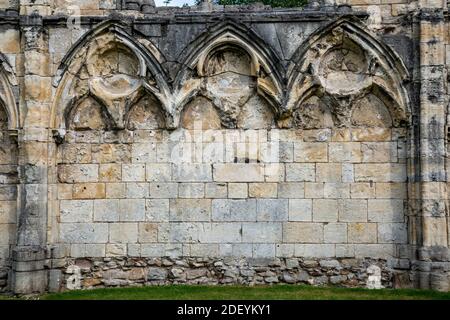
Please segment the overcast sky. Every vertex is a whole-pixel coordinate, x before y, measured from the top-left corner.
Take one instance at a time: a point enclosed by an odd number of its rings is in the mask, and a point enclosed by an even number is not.
[[[186,3],[189,5],[192,5],[196,2],[193,0],[172,0],[170,4],[168,5],[173,6],[181,6]],[[157,6],[165,6],[164,2],[163,1],[165,0],[155,0],[156,7]]]

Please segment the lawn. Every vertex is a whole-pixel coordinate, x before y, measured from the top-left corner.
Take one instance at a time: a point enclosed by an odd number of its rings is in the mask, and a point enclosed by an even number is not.
[[[176,286],[154,286],[134,288],[116,288],[85,290],[67,292],[63,293],[49,294],[40,297],[40,299],[47,300],[420,300],[443,299],[450,300],[450,292],[446,293],[425,290],[399,289],[394,290],[390,289],[374,290],[347,288],[325,287],[315,287],[303,285],[283,285],[250,287],[240,286],[186,286],[178,285]]]

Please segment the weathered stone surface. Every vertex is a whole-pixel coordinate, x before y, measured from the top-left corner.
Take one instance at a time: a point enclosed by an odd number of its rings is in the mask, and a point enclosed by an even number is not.
[[[48,17],[67,14],[57,1],[45,3],[2,2],[0,9],[0,77],[0,292],[35,293],[49,290],[156,284],[273,284],[278,282],[364,286],[377,269],[386,288],[401,284],[448,291],[449,248],[448,193],[448,96],[446,70],[450,55],[446,8],[442,3],[380,3],[352,0],[345,9],[339,1],[309,5],[315,10],[286,10],[264,6],[223,7],[206,5],[196,8],[156,8],[152,1],[125,2],[118,6],[111,0],[79,2],[81,29],[55,22]],[[128,28],[109,18],[125,13],[126,9]],[[233,10],[233,22],[223,11]],[[152,13],[152,22],[141,17]],[[330,20],[326,27],[316,21]]]

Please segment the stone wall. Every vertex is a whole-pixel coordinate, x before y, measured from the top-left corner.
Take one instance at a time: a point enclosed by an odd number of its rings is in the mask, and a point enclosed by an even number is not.
[[[263,6],[213,6],[206,2],[194,8],[155,8],[151,1],[119,2],[91,1],[70,7],[54,2],[0,2],[1,111],[0,184],[0,287],[20,293],[52,291],[87,287],[171,283],[300,283],[364,286],[374,264],[382,270],[384,286],[433,288],[448,291],[450,281],[447,173],[447,108],[445,51],[448,40],[447,7],[440,3],[393,3],[311,3],[303,9],[274,9]]]

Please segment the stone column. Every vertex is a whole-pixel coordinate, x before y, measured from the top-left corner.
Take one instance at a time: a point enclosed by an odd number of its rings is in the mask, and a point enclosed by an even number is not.
[[[20,183],[18,195],[19,201],[17,245],[13,253],[13,275],[12,290],[16,293],[32,293],[45,291],[47,284],[47,273],[45,269],[47,224],[47,161],[49,109],[51,96],[51,78],[49,73],[48,48],[45,31],[40,16],[22,17],[21,26],[24,76],[22,82],[22,88],[20,106],[24,116],[23,129],[19,136],[19,169]]]
[[[421,9],[419,13],[420,29],[420,80],[421,84],[420,95],[420,164],[421,192],[420,190],[422,225],[422,246],[419,250],[420,270],[420,287],[446,291],[450,290],[450,279],[446,270],[450,265],[448,243],[447,214],[448,216],[445,161],[446,157],[445,146],[445,125],[447,100],[445,90],[446,84],[445,61],[445,36],[444,9],[446,5],[443,1],[430,1],[424,0],[419,2]]]

